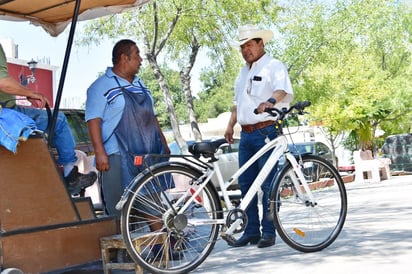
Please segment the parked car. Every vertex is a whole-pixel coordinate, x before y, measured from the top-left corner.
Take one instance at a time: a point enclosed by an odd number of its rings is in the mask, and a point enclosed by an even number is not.
[[[76,149],[80,150],[84,152],[88,155],[94,155],[94,149],[89,137],[87,124],[85,121],[85,110],[79,109],[61,109],[60,111],[65,114],[72,132],[76,145]]]
[[[220,147],[221,151],[219,155],[219,166],[222,172],[223,179],[226,181],[230,178],[239,167],[238,159],[238,155],[239,145],[240,139],[235,139],[235,143],[230,146],[228,144],[224,144]],[[300,154],[309,153],[322,157],[332,162],[333,160],[332,153],[328,146],[321,142],[316,142],[301,142],[292,144],[288,144],[290,152],[295,154],[300,153]],[[168,145],[172,154],[182,154],[180,149],[176,142],[174,142]],[[234,183],[230,189],[239,189],[238,183]],[[219,189],[216,177],[213,177],[212,179],[216,187]],[[188,146],[194,143],[193,139],[188,141],[186,141]],[[282,166],[284,160],[280,159],[279,167]]]
[[[76,149],[84,152],[88,155],[94,155],[94,149],[89,137],[87,125],[85,121],[85,111],[80,109],[60,109],[65,114],[72,131],[76,144]],[[219,162],[223,177],[226,181],[238,168],[238,162],[237,155],[239,144],[239,139],[236,139],[234,144],[231,145],[225,144],[221,146],[221,153]],[[176,142],[168,144],[172,154],[182,154],[180,149]],[[187,143],[189,145],[193,143],[193,140],[188,140]]]
[[[238,164],[238,156],[239,142],[240,140],[235,138],[234,143],[230,145],[228,144],[224,144],[220,146],[220,150],[218,153],[219,160],[218,163],[224,180],[227,181],[239,167]],[[172,154],[179,155],[183,154],[180,148],[176,142],[169,143],[169,148]],[[215,175],[212,180],[216,188],[219,189],[219,183]],[[196,141],[193,140],[187,140],[186,143],[188,147]],[[237,189],[240,187],[236,184],[234,184],[228,189]],[[209,140],[213,140],[217,138],[213,138],[211,139],[206,139],[203,141]]]
[[[301,142],[293,144],[288,144],[288,145],[290,152],[294,153],[295,154],[299,153],[301,154],[308,153],[319,156],[328,160],[333,163],[333,157],[332,152],[329,148],[328,146],[321,142],[318,142],[313,141],[309,142]]]

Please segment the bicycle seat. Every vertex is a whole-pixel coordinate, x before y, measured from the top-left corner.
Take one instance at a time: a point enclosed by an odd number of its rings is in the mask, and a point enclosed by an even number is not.
[[[188,147],[189,152],[195,156],[197,158],[201,156],[201,155],[206,158],[214,157],[214,154],[221,145],[227,142],[226,139],[222,138],[223,139],[219,139],[212,141],[208,141],[196,142],[192,144]]]

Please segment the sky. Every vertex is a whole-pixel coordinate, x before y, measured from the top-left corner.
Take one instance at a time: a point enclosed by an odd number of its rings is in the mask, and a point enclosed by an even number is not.
[[[56,90],[58,85],[66,48],[70,25],[66,29],[63,33],[56,37],[50,36],[43,28],[32,25],[28,22],[21,22],[0,20],[0,39],[5,38],[11,38],[18,47],[18,59],[30,61],[32,59],[36,60],[49,59],[50,65],[59,67],[56,77]],[[100,72],[104,71],[108,66],[112,66],[111,57],[112,49],[115,41],[103,40],[99,46],[77,46],[73,43],[62,96],[62,104],[65,104],[65,98],[72,97],[81,97],[81,103],[85,101],[87,89],[90,85],[97,77]],[[199,72],[201,68],[195,65],[193,69],[192,81],[192,87],[196,93],[200,84],[198,78]],[[87,22],[79,22],[76,28],[76,32],[82,29],[82,26]],[[204,65],[208,63],[203,55],[203,61],[196,62]],[[69,106],[72,107],[80,107],[81,105]],[[76,34],[74,39],[76,41]]]
[[[56,87],[60,80],[60,75],[63,64],[69,31],[69,27],[61,34],[57,37],[53,37],[40,27],[32,25],[28,22],[15,22],[0,20],[0,38],[10,38],[14,40],[14,43],[18,45],[18,59],[30,61],[33,57],[34,60],[40,60],[47,57],[50,61],[50,65],[60,67],[57,73]],[[74,96],[85,98],[87,89],[91,83],[95,80],[100,72],[104,71],[107,67],[112,65],[111,58],[112,47],[114,42],[110,41],[103,41],[100,46],[84,46],[80,47],[73,44],[65,81],[63,92],[63,98]],[[81,30],[83,22],[81,22],[76,26],[76,31]]]

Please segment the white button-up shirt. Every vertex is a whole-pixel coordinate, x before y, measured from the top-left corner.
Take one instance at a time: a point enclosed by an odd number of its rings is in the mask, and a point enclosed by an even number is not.
[[[250,69],[248,64],[241,68],[240,72],[235,82],[235,90],[234,103],[237,107],[237,122],[241,125],[252,124],[275,119],[266,113],[256,114],[254,112],[258,105],[271,97],[274,91],[279,90],[284,90],[287,94],[283,100],[276,103],[276,108],[288,107],[290,102],[293,100],[293,90],[286,67],[283,63],[265,53],[260,59],[253,63]]]

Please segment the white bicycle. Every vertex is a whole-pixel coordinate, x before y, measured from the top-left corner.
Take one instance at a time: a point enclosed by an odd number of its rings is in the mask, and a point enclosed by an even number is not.
[[[284,159],[284,163],[280,166],[276,176],[271,179],[270,205],[268,209],[264,209],[265,215],[273,219],[277,232],[284,242],[295,249],[304,252],[313,252],[322,250],[332,244],[339,234],[344,224],[347,212],[347,197],[344,184],[336,168],[327,160],[310,154],[294,155],[289,152],[286,137],[282,131],[282,122],[288,113],[302,114],[305,107],[309,106],[311,102],[299,102],[287,109],[280,110],[275,108],[265,111],[277,118],[275,125],[280,133],[277,138],[269,142],[232,175],[228,181],[223,181],[216,154],[220,145],[226,143],[224,139],[213,141],[195,143],[188,148],[191,155],[168,155],[169,160],[149,166],[132,181],[125,191],[118,205],[122,209],[121,229],[129,254],[134,261],[151,273],[186,273],[192,271],[204,261],[211,252],[219,236],[228,242],[235,241],[234,234],[242,233],[248,221],[245,211],[251,201],[257,194],[266,178],[276,166],[280,159]],[[231,204],[228,189],[248,167],[269,151],[270,156],[250,188],[237,207]],[[215,173],[220,187],[219,193],[211,180]],[[148,155],[144,157],[165,157],[165,155]]]

